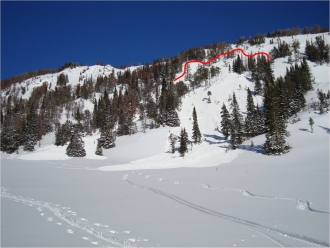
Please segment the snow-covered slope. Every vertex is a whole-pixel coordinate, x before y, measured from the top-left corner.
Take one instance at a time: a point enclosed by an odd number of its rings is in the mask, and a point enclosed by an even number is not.
[[[329,246],[329,114],[319,115],[317,111],[307,110],[297,113],[300,120],[287,128],[291,135],[287,140],[293,148],[289,153],[279,156],[264,156],[261,147],[265,140],[265,134],[253,138],[254,147],[250,146],[251,140],[246,141],[236,150],[225,151],[228,143],[217,129],[220,125],[220,111],[223,101],[226,105],[228,98],[235,92],[243,116],[246,110],[247,87],[254,89],[249,73],[240,75],[229,72],[222,59],[214,65],[221,67],[221,74],[212,80],[210,86],[197,88],[185,96],[179,115],[182,127],[163,127],[142,132],[137,120],[139,132],[131,136],[117,137],[115,148],[104,150],[104,157],[95,156],[97,134],[84,137],[87,158],[70,158],[65,155],[65,147],[53,146],[54,132],[41,139],[41,146],[34,152],[19,151],[19,154],[1,154],[2,164],[2,196],[5,213],[3,220],[4,226],[9,227],[4,231],[5,245],[16,246],[23,245],[39,246],[34,239],[24,237],[26,225],[31,228],[32,238],[44,232],[48,235],[40,238],[39,245],[46,246],[86,245],[137,246],[277,246]],[[168,140],[169,133],[179,134],[180,128],[185,126],[190,138],[192,133],[192,107],[196,108],[199,126],[204,139],[201,145],[194,145],[183,158],[177,153],[171,155]],[[317,100],[316,90],[321,89],[326,93],[329,89],[329,65],[317,65],[308,61],[312,73],[315,78],[314,90],[305,95],[307,104]],[[283,76],[288,65],[287,58],[276,59],[273,68],[276,77]],[[240,46],[249,52],[263,51],[268,52],[273,48],[266,37],[266,43],[260,46]],[[56,83],[56,75],[46,75],[31,81],[28,89],[45,81]],[[93,78],[112,69],[108,67],[92,66],[86,73],[86,77],[93,73]],[[84,67],[65,71],[69,76],[69,82],[73,84]],[[315,35],[300,35],[294,37],[300,41],[300,51],[303,55],[306,39],[314,39]],[[16,202],[36,208],[42,215],[27,211],[25,216]],[[314,120],[314,133],[310,132],[308,120],[311,116]],[[63,243],[50,236],[50,232],[63,237]],[[253,98],[256,104],[262,105],[262,98],[258,96]],[[207,102],[207,91],[212,91],[211,103]],[[280,37],[288,43],[292,43],[292,37]],[[197,64],[191,64],[192,72],[197,69]],[[329,35],[324,33],[325,39],[329,42]],[[71,237],[76,234],[76,241]]]
[[[231,161],[244,151],[242,149],[235,151],[226,152],[227,142],[223,139],[223,135],[219,132],[221,119],[220,114],[222,103],[226,104],[229,110],[228,100],[235,92],[241,111],[244,117],[246,110],[247,87],[253,90],[254,86],[250,73],[239,74],[230,72],[224,62],[223,56],[219,61],[213,64],[221,69],[220,75],[212,79],[210,83],[191,91],[184,98],[179,115],[181,123],[180,128],[161,128],[157,130],[148,130],[145,134],[141,134],[140,122],[137,121],[140,133],[129,137],[118,137],[117,146],[113,149],[106,151],[104,157],[95,156],[96,140],[100,134],[84,137],[87,159],[107,159],[109,164],[114,165],[114,161],[122,161],[120,166],[113,166],[101,169],[113,170],[156,168],[194,167],[213,166]],[[168,135],[172,133],[178,136],[181,128],[185,127],[190,138],[192,134],[192,107],[196,107],[199,126],[203,137],[203,144],[192,147],[193,151],[188,153],[183,160],[177,152],[173,155],[169,153]],[[57,147],[53,145],[54,139],[54,132],[43,138],[39,147],[32,153],[20,150],[18,154],[2,156],[6,157],[33,160],[70,159],[65,153],[65,147]],[[316,90],[321,89],[326,93],[329,89],[329,65],[316,65],[308,60],[310,68],[315,79],[314,90],[307,93],[306,98],[307,104],[317,100]],[[95,79],[99,75],[109,75],[114,69],[115,75],[119,70],[108,65],[104,66],[79,67],[71,69],[66,69],[62,71],[68,75],[70,84],[74,86],[79,83],[79,76],[82,75],[86,78],[91,76]],[[29,85],[29,90],[22,97],[28,97],[32,87],[41,85],[43,81],[52,82],[52,88],[56,85],[57,74],[51,74],[24,81],[20,86]],[[247,41],[240,47],[246,51],[253,53],[260,51],[269,52],[277,44],[270,44],[270,38],[266,38],[266,42],[258,46],[249,46]],[[304,53],[306,40],[314,40],[318,34],[310,34],[291,37],[280,37],[281,41],[291,44],[295,38],[300,41],[300,53]],[[273,67],[275,77],[283,76],[290,65],[285,58],[275,59]],[[131,164],[122,165],[123,161],[120,157],[121,149],[129,151],[125,160]],[[86,109],[93,110],[92,102],[79,99]],[[262,106],[262,96],[254,96],[254,103]],[[198,63],[190,64],[192,74],[197,70]],[[207,91],[211,91],[211,104],[207,100]],[[154,151],[147,153],[145,157],[137,154],[145,154],[141,150]],[[317,117],[317,113],[310,113],[311,118]],[[322,34],[328,42],[329,34]],[[308,121],[301,118],[307,128]],[[132,147],[132,151],[126,150],[125,146]],[[291,137],[295,137],[295,129],[293,129]],[[131,72],[138,67],[130,67]],[[155,144],[160,147],[155,151]],[[66,120],[63,113],[62,122]],[[226,63],[231,65],[231,59]],[[144,147],[138,150],[134,147]],[[168,130],[167,133],[161,130]]]

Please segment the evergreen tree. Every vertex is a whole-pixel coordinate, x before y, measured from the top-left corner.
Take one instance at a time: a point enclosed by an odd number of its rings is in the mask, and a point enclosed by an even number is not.
[[[126,115],[122,109],[121,109],[119,113],[118,122],[118,127],[117,132],[119,136],[125,135],[129,135],[130,134],[130,130],[131,120],[127,114]]]
[[[55,133],[55,143],[53,143],[57,146],[62,146],[64,145],[63,136],[62,128],[60,124],[59,125]]]
[[[177,137],[173,134],[171,133],[169,137],[169,139],[172,155],[175,151],[175,146],[177,139]]]
[[[106,127],[102,127],[101,130],[101,136],[98,140],[98,144],[99,146],[104,148],[105,149],[109,149],[115,147],[115,138],[116,140],[114,133],[111,128]]]
[[[69,140],[70,142],[70,139],[74,130],[74,126],[72,122],[68,120],[62,125],[61,132],[62,130],[62,143],[63,141],[62,145],[65,145]]]
[[[220,114],[221,114],[221,130],[223,134],[224,135],[226,140],[228,139],[230,133],[231,123],[230,115],[227,109],[225,104],[223,103]]]
[[[176,111],[177,102],[177,98],[175,95],[174,91],[174,87],[166,82],[165,78],[163,78],[162,83],[161,94],[159,100],[159,113],[158,122],[161,124],[173,127],[178,126],[180,126],[180,120]]]
[[[263,94],[263,90],[260,79],[258,76],[256,76],[255,81],[255,85],[254,89],[255,95],[261,95]]]
[[[202,142],[201,137],[201,135],[198,124],[197,115],[195,107],[193,109],[193,129],[192,129],[193,131],[192,138],[195,144],[199,143],[198,144]]]
[[[312,118],[310,116],[309,120],[309,124],[311,128],[311,132],[313,133],[313,128],[314,122]]]
[[[16,127],[15,123],[15,119],[10,113],[8,110],[6,115],[5,115],[3,124],[1,130],[1,143],[0,141],[1,147],[1,151],[11,154],[18,150],[19,146],[19,133],[17,128]],[[25,137],[25,134],[20,136]],[[24,138],[23,141],[24,143]]]
[[[238,104],[236,100],[235,93],[233,95],[233,109],[231,115],[231,120],[230,137],[231,145],[234,150],[238,147],[237,146],[243,142],[243,118],[241,114],[239,112],[239,108]]]
[[[184,127],[182,130],[181,128],[180,139],[180,143],[179,152],[181,157],[184,157],[185,153],[188,152],[188,135]]]
[[[257,135],[262,134],[266,132],[265,123],[265,119],[263,114],[259,108],[258,104],[257,103],[257,108],[255,112],[255,134]]]
[[[249,88],[248,87],[247,94],[247,115],[245,121],[245,134],[247,138],[254,137],[255,135],[255,110],[255,106],[253,101],[252,94]]]
[[[289,151],[291,147],[287,144],[284,137],[290,135],[286,130],[285,118],[284,118],[283,114],[280,110],[278,97],[276,95],[276,90],[273,82],[270,83],[266,82],[265,87],[264,103],[265,113],[265,123],[267,131],[265,144],[264,142],[263,147],[265,155],[280,155]]]
[[[70,157],[84,157],[86,156],[86,152],[84,148],[84,143],[78,130],[75,128],[74,132],[71,137],[70,142],[66,149],[66,154]]]
[[[239,55],[237,55],[237,59],[235,60],[234,58],[233,65],[233,72],[239,73],[240,74],[245,71],[245,66],[244,68],[243,62]]]
[[[305,57],[303,57],[303,61],[301,63],[300,70],[301,68],[301,73],[302,85],[303,93],[306,93],[308,91],[313,90],[312,81],[312,74],[308,65],[307,61]]]
[[[37,117],[36,112],[34,106],[34,104],[31,104],[29,112],[27,116],[26,122],[25,141],[23,149],[25,151],[34,151],[34,147],[37,143],[37,133],[36,127]]]

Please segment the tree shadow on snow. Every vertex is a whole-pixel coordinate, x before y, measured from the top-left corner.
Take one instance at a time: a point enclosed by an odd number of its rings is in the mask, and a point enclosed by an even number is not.
[[[239,149],[245,150],[253,152],[262,154],[263,152],[262,146],[260,145],[256,145],[252,147],[249,145],[239,145],[238,148]]]
[[[253,82],[252,78],[250,77],[245,76],[245,77],[249,82]]]
[[[299,130],[307,132],[312,132],[307,129],[303,128],[299,128]]]
[[[319,125],[317,126],[321,128],[324,130],[329,134],[330,134],[330,129]]]
[[[203,134],[204,139],[202,140],[207,142],[211,145],[216,144],[220,144],[224,143],[225,140],[224,137],[219,137],[221,136],[215,135]],[[214,140],[216,141],[213,141]]]

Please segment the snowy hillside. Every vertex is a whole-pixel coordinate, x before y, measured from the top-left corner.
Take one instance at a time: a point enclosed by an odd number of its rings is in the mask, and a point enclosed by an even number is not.
[[[329,112],[322,115],[310,108],[300,111],[294,119],[300,119],[297,123],[289,122],[287,129],[291,134],[286,140],[293,148],[289,153],[279,156],[264,156],[261,146],[265,141],[264,134],[245,141],[237,150],[227,150],[229,143],[220,131],[220,111],[223,103],[230,109],[228,99],[235,93],[242,115],[246,116],[247,88],[254,89],[250,73],[237,74],[230,71],[221,57],[214,65],[221,69],[220,75],[211,79],[210,84],[191,90],[183,99],[181,108],[178,112],[181,123],[179,127],[162,127],[142,132],[141,122],[136,115],[138,134],[117,137],[116,147],[103,151],[103,156],[95,155],[98,133],[83,137],[87,154],[85,158],[70,158],[65,154],[66,146],[54,146],[55,132],[47,134],[33,152],[19,151],[13,154],[1,153],[2,183],[2,205],[5,210],[2,222],[7,228],[1,232],[5,238],[3,245],[62,246],[132,246],[301,246],[329,246]],[[202,144],[190,146],[188,153],[182,158],[177,151],[180,145],[177,141],[175,154],[170,153],[169,134],[179,135],[181,128],[185,127],[190,140],[192,135],[192,107],[196,108],[199,127],[202,134]],[[314,89],[305,95],[307,105],[317,100],[317,90],[329,92],[329,64],[318,65],[307,61],[312,73],[315,78]],[[68,76],[71,86],[78,85],[80,76],[96,78],[100,75],[109,75],[114,69],[115,75],[119,70],[109,66],[78,67],[64,71]],[[52,83],[51,90],[55,87],[58,74],[48,74],[24,81],[18,86],[27,87],[26,93],[18,92],[18,96],[27,99],[30,95],[33,87],[40,86],[44,82]],[[313,39],[320,34],[310,34],[279,38],[289,44],[296,38],[300,43],[300,54],[304,55],[306,40]],[[261,51],[269,53],[276,44],[270,44],[270,38],[266,38],[266,42],[260,46],[249,46],[247,42],[239,47],[250,53]],[[275,60],[273,67],[275,77],[284,76],[289,63],[287,57]],[[85,109],[94,110],[92,101],[79,99]],[[22,224],[33,230],[30,238],[25,236]],[[253,96],[255,105],[262,106],[263,100],[261,96]],[[314,119],[314,132],[310,132],[309,117]],[[194,63],[190,66],[192,74],[197,70],[198,64]],[[323,33],[325,39],[329,44],[329,33]],[[62,124],[66,119],[65,114],[62,114]],[[62,240],[56,240],[54,235],[59,235]],[[208,103],[208,91],[212,92]],[[28,209],[25,216],[22,209]],[[130,67],[131,72],[138,67]],[[231,58],[227,63],[232,64]]]

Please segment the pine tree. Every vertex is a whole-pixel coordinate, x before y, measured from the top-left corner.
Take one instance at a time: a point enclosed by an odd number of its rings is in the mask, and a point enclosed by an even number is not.
[[[180,139],[180,143],[179,152],[181,157],[184,157],[185,153],[188,152],[188,135],[184,127],[182,130],[181,128]]]
[[[311,132],[313,133],[313,128],[314,122],[312,118],[310,116],[309,120],[309,124],[311,128]]]
[[[302,81],[302,85],[303,93],[306,93],[308,91],[313,90],[312,81],[312,74],[308,65],[307,61],[305,57],[303,57],[303,62],[302,60],[300,69],[301,67]]]
[[[255,134],[258,135],[265,133],[265,123],[263,114],[260,110],[258,104],[257,105],[255,113]]]
[[[26,122],[25,141],[23,149],[25,151],[34,151],[34,147],[37,143],[37,132],[36,127],[37,117],[36,112],[34,106],[34,104],[31,104],[29,112],[27,116]]]
[[[105,149],[109,149],[115,147],[115,138],[116,140],[114,133],[111,128],[107,127],[102,127],[101,130],[101,136],[98,140],[98,145],[99,145]]]
[[[255,107],[250,89],[248,87],[247,94],[247,107],[246,105],[247,111],[247,115],[245,121],[245,134],[247,138],[254,137],[255,135],[255,117],[254,119],[255,111]]]
[[[290,135],[286,130],[285,118],[283,114],[280,110],[278,97],[276,95],[276,90],[273,82],[268,83],[266,80],[265,89],[264,99],[265,117],[265,125],[267,130],[266,139],[265,143],[263,145],[264,153],[267,155],[280,155],[287,152],[292,148],[287,144],[284,137]]]
[[[221,130],[223,134],[224,135],[226,140],[228,139],[230,132],[231,122],[230,115],[227,109],[225,104],[223,103],[220,114],[221,114]]]
[[[261,83],[260,78],[257,76],[255,80],[255,85],[254,89],[255,95],[262,95],[263,93],[263,89]]]
[[[66,149],[66,154],[70,157],[84,157],[86,156],[86,152],[84,148],[84,143],[78,130],[75,127],[75,130],[72,136],[71,137],[70,142]]]
[[[172,155],[175,151],[175,146],[177,139],[177,137],[173,134],[171,133],[169,137],[169,139]]]
[[[233,109],[231,115],[231,120],[230,137],[231,145],[234,150],[238,147],[237,146],[243,142],[243,118],[241,114],[239,112],[239,108],[238,104],[236,100],[235,93],[233,95]]]
[[[1,131],[1,140],[0,145],[1,143],[1,151],[11,154],[18,150],[19,146],[19,141],[18,143],[19,138],[19,134],[17,129],[16,128],[15,123],[15,119],[7,110],[7,113],[4,118],[4,120]],[[25,134],[21,136],[25,137]],[[23,141],[24,143],[24,138]]]
[[[202,142],[201,137],[201,135],[198,124],[197,115],[195,107],[193,109],[193,129],[192,129],[193,131],[192,138],[194,142],[194,144],[195,144],[199,143],[198,144]]]
[[[55,133],[55,143],[53,143],[57,146],[62,146],[64,145],[63,138],[63,134],[61,125],[59,124]]]

